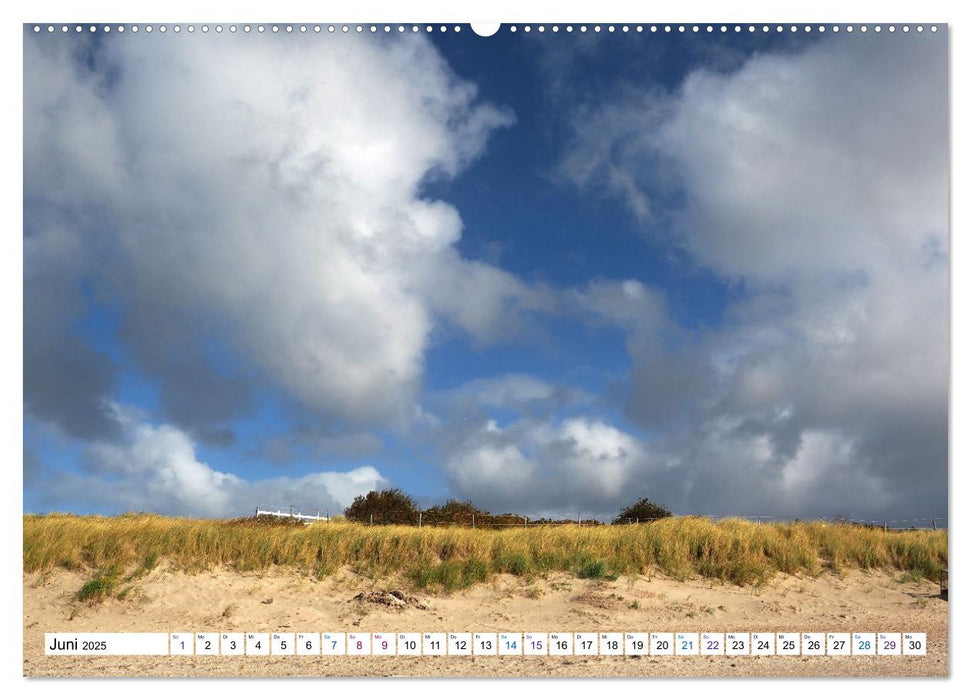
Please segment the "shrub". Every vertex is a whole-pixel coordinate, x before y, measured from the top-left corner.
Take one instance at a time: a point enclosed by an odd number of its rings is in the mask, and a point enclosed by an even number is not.
[[[614,519],[612,524],[626,524],[629,522],[649,522],[664,518],[671,517],[672,513],[663,506],[654,503],[645,498],[643,498],[634,504],[623,509],[618,516]]]
[[[401,524],[414,525],[418,523],[418,509],[416,503],[398,488],[380,491],[372,491],[364,496],[358,496],[344,512],[345,517],[349,520],[369,524]]]
[[[449,500],[443,505],[430,507],[423,512],[423,523],[431,525],[447,525],[451,524],[467,526],[471,525],[474,517],[481,527],[485,522],[488,514],[476,508],[470,501],[462,502],[454,500]]]

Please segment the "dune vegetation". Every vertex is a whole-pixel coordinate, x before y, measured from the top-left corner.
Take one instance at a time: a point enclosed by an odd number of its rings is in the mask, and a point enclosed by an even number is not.
[[[248,519],[232,520],[183,519],[136,513],[113,517],[52,514],[23,516],[24,572],[49,571],[58,567],[95,572],[89,595],[111,589],[116,581],[142,576],[162,562],[190,573],[221,566],[240,571],[263,571],[275,566],[292,567],[309,576],[323,578],[347,566],[363,576],[400,578],[403,585],[449,591],[484,581],[501,572],[527,578],[562,571],[586,578],[616,579],[619,575],[659,573],[682,579],[703,577],[740,585],[764,582],[778,572],[815,576],[825,572],[879,569],[899,571],[915,579],[936,579],[947,564],[947,531],[888,531],[856,525],[809,522],[757,524],[742,520],[674,517],[632,525],[542,525],[488,530],[459,527],[369,526],[345,521],[305,525],[279,520]]]

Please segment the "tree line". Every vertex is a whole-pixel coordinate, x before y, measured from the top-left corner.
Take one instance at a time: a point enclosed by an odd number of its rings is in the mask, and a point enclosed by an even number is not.
[[[599,525],[605,523],[595,519],[531,519],[524,515],[512,513],[494,514],[473,505],[471,501],[448,500],[444,504],[420,509],[414,499],[397,488],[378,491],[372,491],[356,498],[344,511],[344,516],[351,521],[377,525],[459,525],[481,528],[499,528],[507,526],[533,524],[576,524]],[[671,512],[662,506],[643,498],[635,503],[623,508],[610,523],[615,525],[651,521],[672,516]]]

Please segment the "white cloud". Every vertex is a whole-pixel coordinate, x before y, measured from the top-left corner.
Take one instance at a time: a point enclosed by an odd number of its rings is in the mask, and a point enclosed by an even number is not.
[[[243,511],[246,504],[234,503],[234,496],[246,485],[243,480],[231,474],[216,471],[196,459],[194,445],[186,434],[171,426],[152,426],[143,424],[132,428],[129,442],[121,444],[94,444],[88,450],[86,456],[94,471],[109,478],[100,486],[126,510],[145,510],[153,512],[182,512],[186,514],[209,516]],[[88,487],[94,487],[98,480],[96,476]]]
[[[222,365],[238,368],[238,377],[264,378],[313,412],[359,423],[403,423],[412,419],[434,314],[444,314],[481,341],[533,293],[505,272],[460,258],[451,247],[461,237],[462,221],[453,206],[421,196],[426,180],[454,176],[481,152],[490,133],[513,122],[509,111],[478,101],[475,87],[457,78],[426,38],[410,37],[368,41],[289,36],[260,38],[223,35],[189,43],[178,37],[115,37],[94,47],[82,38],[25,42],[25,270],[41,274],[69,248],[86,250],[74,269],[56,280],[77,296],[81,278],[92,283],[95,297],[120,311],[123,348],[147,375],[162,380],[162,407],[193,429],[228,418],[247,397],[246,387],[227,387]],[[240,399],[209,407],[203,415],[188,408],[205,394],[230,394]],[[28,312],[46,313],[27,296]],[[67,50],[85,44],[86,56]],[[67,326],[59,315],[50,326]]]
[[[597,278],[582,287],[566,290],[562,295],[563,305],[589,323],[613,323],[625,329],[654,334],[668,330],[670,323],[665,295],[659,290],[647,286],[635,279],[616,280]]]
[[[479,347],[503,341],[508,341],[532,331],[528,324],[531,314],[554,312],[557,308],[557,291],[540,284],[526,284],[508,272],[478,261],[463,260],[453,251],[433,262],[437,268],[424,271],[423,279],[426,285],[423,291],[432,309],[443,315],[468,334]]]
[[[557,438],[562,444],[556,452],[561,454],[562,462],[556,466],[572,484],[572,490],[590,489],[595,496],[607,501],[618,501],[631,485],[630,481],[635,469],[643,467],[646,456],[640,442],[633,437],[601,421],[582,418],[566,419],[557,429]]]
[[[459,497],[473,500],[476,504],[496,510],[519,510],[537,514],[576,512],[577,508],[600,513],[607,512],[627,496],[627,490],[634,486],[634,477],[650,477],[651,464],[646,451],[636,438],[596,418],[577,416],[558,421],[552,420],[541,421],[525,418],[503,427],[492,419],[448,427],[452,438],[445,455],[446,472],[454,491]]]
[[[766,281],[890,266],[897,268],[923,264],[922,248],[930,242],[946,253],[948,173],[947,162],[946,58],[943,41],[917,42],[909,46],[856,37],[849,40],[822,42],[797,55],[756,55],[729,78],[700,70],[687,78],[657,134],[657,146],[688,184],[688,202],[680,228],[686,245],[699,261],[726,275]]]
[[[576,142],[562,162],[562,171],[583,189],[598,188],[621,201],[652,230],[671,228],[675,242],[697,262],[735,285],[734,298],[718,328],[688,333],[664,322],[652,329],[634,328],[627,343],[633,363],[627,413],[643,427],[667,431],[653,448],[678,466],[666,488],[677,506],[727,512],[770,494],[792,508],[827,514],[838,504],[850,512],[937,515],[946,508],[948,360],[948,167],[946,42],[940,37],[918,42],[887,42],[878,37],[845,37],[818,41],[798,51],[755,54],[733,72],[693,71],[673,93],[627,90],[596,111],[586,110],[575,119]],[[790,499],[778,483],[800,484],[799,501]],[[727,457],[725,451],[746,455],[755,467]],[[826,480],[806,477],[815,469],[826,473]]]
[[[247,480],[233,474],[216,470],[198,458],[194,442],[186,433],[171,425],[153,425],[144,421],[137,411],[114,404],[112,409],[123,428],[123,438],[116,442],[93,442],[84,451],[82,472],[49,473],[39,488],[42,499],[50,507],[63,508],[79,502],[90,504],[109,512],[142,511],[203,517],[228,517],[248,514],[259,504],[285,508],[292,505],[299,509],[337,512],[351,503],[356,496],[386,486],[387,482],[373,466],[362,466],[343,472],[332,471],[314,472],[298,477],[281,477],[257,480]]]
[[[456,493],[465,498],[475,498],[478,502],[491,503],[505,511],[522,498],[522,494],[537,486],[537,464],[513,444],[494,444],[484,441],[479,444],[458,451],[448,460],[447,471]]]
[[[599,185],[625,201],[632,211],[643,211],[642,199],[661,200],[677,185],[686,203],[673,214],[682,245],[701,263],[726,276],[762,283],[871,268],[875,265],[925,264],[928,250],[946,256],[948,172],[946,43],[936,38],[907,44],[860,36],[821,41],[798,53],[758,53],[729,75],[700,69],[690,73],[676,93],[626,91],[621,97],[575,119],[576,141],[561,163],[561,171],[581,187]],[[624,180],[636,183],[637,201],[629,201],[628,187],[613,187],[610,177],[598,178],[600,171],[621,171]],[[652,202],[672,215],[668,201]]]
[[[783,517],[886,517],[888,513],[900,513],[901,499],[893,475],[882,472],[850,430],[812,428],[800,432],[791,454],[780,454],[770,432],[753,425],[746,416],[721,415],[683,432],[640,438],[592,416],[540,421],[525,417],[503,426],[491,419],[448,426],[451,442],[446,441],[445,463],[452,493],[494,511],[511,511],[559,517],[580,513],[610,519],[624,506],[646,497],[678,513]],[[915,491],[903,496],[914,499],[918,512],[907,514],[926,516],[931,503]]]
[[[594,397],[579,388],[559,383],[553,383],[532,375],[519,373],[509,373],[495,376],[474,379],[454,388],[432,396],[430,402],[443,405],[442,411],[454,416],[464,412],[475,412],[497,408],[519,411],[553,411],[568,405],[589,403]]]
[[[545,381],[533,376],[521,374],[509,374],[489,379],[474,380],[465,385],[464,389],[475,396],[482,405],[495,406],[550,399],[555,394],[556,387]]]

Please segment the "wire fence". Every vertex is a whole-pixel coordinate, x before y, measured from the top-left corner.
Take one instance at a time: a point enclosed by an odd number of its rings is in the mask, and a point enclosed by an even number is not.
[[[758,523],[822,522],[831,524],[852,525],[864,527],[882,529],[886,531],[893,530],[947,530],[948,517],[940,517],[897,519],[868,520],[844,517],[830,517],[822,516],[803,518],[788,518],[765,515],[743,515],[725,516],[701,515],[716,520],[731,518],[748,520]]]
[[[373,515],[364,523],[370,525],[382,525],[395,524],[422,527],[467,527],[473,529],[525,528],[547,526],[619,526],[644,524],[664,519],[660,517],[650,518],[625,518],[619,521],[606,521],[591,517],[584,518],[581,512],[576,518],[532,518],[523,515],[505,514],[472,513],[467,515],[452,515],[446,518],[431,517],[424,511],[418,511],[414,516],[404,520],[392,521],[379,517],[376,523]],[[871,520],[825,516],[794,518],[764,515],[672,514],[673,517],[701,517],[716,521],[731,519],[739,519],[761,524],[811,522],[819,522],[836,525],[850,525],[887,531],[922,530],[948,530],[948,517]],[[256,509],[256,517],[274,517],[298,519],[307,523],[320,522],[330,522],[332,518],[330,512],[317,509],[310,513],[304,513],[291,507],[285,509],[272,506],[259,505]]]

